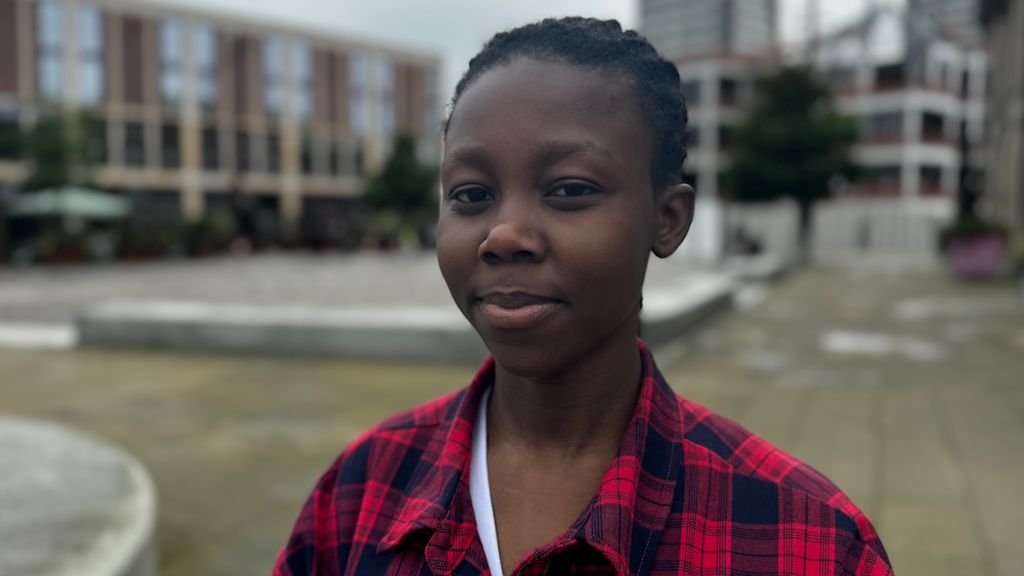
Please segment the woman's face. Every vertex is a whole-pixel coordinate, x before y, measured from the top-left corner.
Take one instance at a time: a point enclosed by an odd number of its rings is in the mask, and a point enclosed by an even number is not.
[[[443,194],[438,225],[437,247],[439,266],[455,301],[505,371],[526,376],[557,376],[584,356],[601,353],[610,342],[632,341],[636,336],[638,307],[647,261],[655,236],[655,197],[651,182],[653,140],[628,84],[599,70],[565,64],[519,59],[491,70],[476,78],[461,96],[450,118],[442,167]]]

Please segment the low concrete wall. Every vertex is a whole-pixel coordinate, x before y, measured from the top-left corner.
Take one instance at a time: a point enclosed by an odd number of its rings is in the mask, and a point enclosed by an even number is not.
[[[359,309],[241,306],[183,302],[121,301],[101,304],[85,311],[77,321],[80,345],[86,346],[119,347],[304,356],[334,356],[380,360],[400,360],[451,363],[477,363],[486,356],[486,349],[461,315],[442,309],[420,308]]]
[[[4,464],[0,478],[0,574],[46,576],[157,576],[156,534],[156,493],[148,473],[135,459],[120,449],[57,424],[14,417],[0,417],[0,461]]]
[[[100,304],[85,311],[77,320],[79,343],[84,346],[139,348],[307,356],[334,356],[375,360],[477,364],[488,353],[469,323],[453,308],[398,308],[376,309],[269,307],[159,301],[118,301]],[[657,289],[646,292],[643,315],[644,337],[653,347],[679,336],[702,319],[731,305],[734,285],[725,275],[687,277],[678,283],[659,285]]]
[[[652,347],[658,347],[669,343],[688,333],[704,321],[717,314],[732,309],[734,302],[735,285],[731,279],[725,276],[708,276],[674,286],[666,286],[644,294],[644,307],[642,317],[642,337]]]

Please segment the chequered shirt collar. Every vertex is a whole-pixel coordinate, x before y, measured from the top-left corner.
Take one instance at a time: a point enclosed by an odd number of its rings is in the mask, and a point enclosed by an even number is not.
[[[535,559],[540,561],[574,545],[585,544],[599,551],[621,575],[642,573],[649,567],[671,509],[672,502],[681,473],[683,429],[678,401],[655,365],[650,350],[638,339],[638,346],[642,361],[641,387],[632,419],[620,444],[619,451],[604,475],[594,499],[572,527],[551,545],[539,551]],[[488,357],[444,424],[438,427],[426,452],[441,455],[435,462],[421,461],[397,514],[378,546],[379,551],[395,549],[417,533],[428,539],[426,550],[427,563],[436,574],[449,574],[470,554],[470,561],[481,567],[487,564],[479,545],[474,546],[475,522],[469,503],[469,466],[471,455],[472,428],[483,393],[494,381],[494,359]]]

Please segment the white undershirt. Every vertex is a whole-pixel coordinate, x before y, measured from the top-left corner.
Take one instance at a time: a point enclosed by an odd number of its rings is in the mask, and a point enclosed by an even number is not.
[[[491,388],[488,388],[483,394],[475,423],[472,444],[472,455],[470,465],[470,494],[479,537],[492,575],[499,576],[503,575],[490,490],[487,463],[487,427],[486,414]]]

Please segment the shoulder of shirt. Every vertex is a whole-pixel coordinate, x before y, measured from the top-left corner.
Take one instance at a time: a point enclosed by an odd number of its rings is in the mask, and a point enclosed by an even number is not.
[[[407,411],[389,417],[370,430],[369,434],[407,429],[432,428],[452,421],[455,416],[455,411],[468,389],[464,388],[435,399]]]
[[[724,467],[732,476],[740,476],[773,484],[784,490],[802,494],[838,512],[854,525],[849,527],[856,530],[861,538],[868,542],[878,540],[877,532],[866,516],[847,495],[819,471],[751,432],[739,424],[677,394],[684,424],[684,445],[701,452],[704,458],[711,456],[719,467]]]
[[[406,442],[409,437],[419,434],[433,434],[436,428],[451,423],[455,416],[455,412],[467,390],[463,388],[406,411],[391,416],[377,424],[347,445],[328,470],[326,475],[338,475],[341,468],[354,468],[347,476],[354,479],[353,473],[358,476],[365,474],[374,462],[366,457],[366,451],[373,447],[378,448],[393,442]]]

